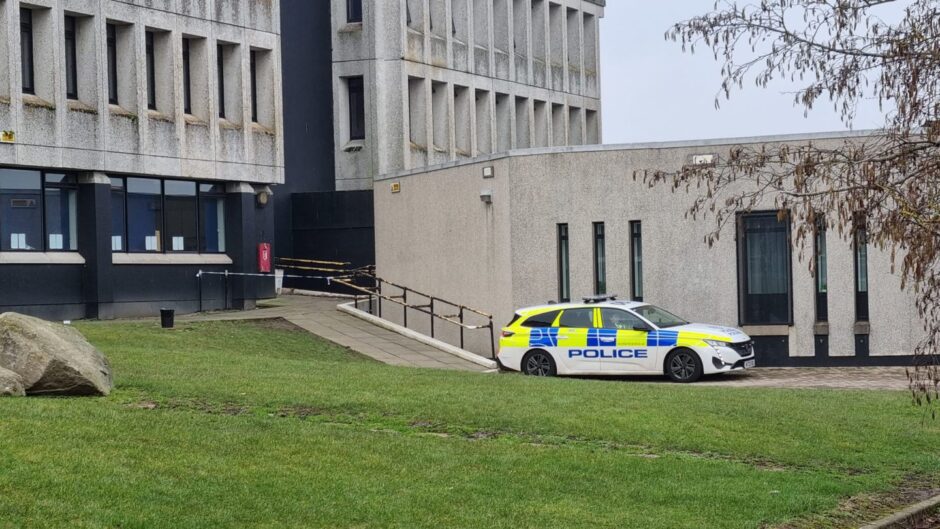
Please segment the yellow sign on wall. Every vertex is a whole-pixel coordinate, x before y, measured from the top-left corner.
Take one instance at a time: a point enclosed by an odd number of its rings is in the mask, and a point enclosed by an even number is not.
[[[394,193],[400,193],[401,189],[401,185],[399,182],[395,182],[391,184],[391,192]]]
[[[5,143],[15,143],[15,132],[11,130],[0,131],[0,142]]]

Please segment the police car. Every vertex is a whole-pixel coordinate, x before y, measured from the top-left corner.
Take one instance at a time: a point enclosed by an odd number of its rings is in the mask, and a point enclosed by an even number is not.
[[[586,297],[583,303],[552,304],[519,310],[508,326],[502,329],[498,358],[504,367],[530,375],[540,376],[573,375],[665,375],[677,382],[694,382],[703,375],[721,373],[754,367],[756,363],[752,339],[739,329],[713,325],[690,323],[656,306],[642,302],[620,301],[611,296]]]

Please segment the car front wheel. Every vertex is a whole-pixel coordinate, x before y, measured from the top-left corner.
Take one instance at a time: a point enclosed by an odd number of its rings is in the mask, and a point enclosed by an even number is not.
[[[525,375],[548,377],[557,375],[557,368],[554,360],[548,352],[540,350],[537,350],[527,353],[522,362],[522,371]]]
[[[688,383],[697,381],[703,375],[703,369],[701,361],[699,357],[695,352],[688,349],[679,349],[672,352],[667,356],[665,364],[665,371],[669,378],[675,382]]]

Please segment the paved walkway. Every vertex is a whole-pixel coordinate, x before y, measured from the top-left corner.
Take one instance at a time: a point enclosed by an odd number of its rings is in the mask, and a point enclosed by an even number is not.
[[[811,389],[852,389],[875,390],[908,390],[908,379],[904,368],[892,367],[841,367],[837,368],[761,368],[704,378],[698,385],[709,385],[727,387],[745,387]]]
[[[337,310],[337,305],[348,300],[334,298],[291,295],[283,295],[255,310],[238,312],[231,311],[180,316],[178,321],[208,321],[282,318],[307,331],[389,365],[461,370],[483,372],[486,368],[401,335],[374,325]]]

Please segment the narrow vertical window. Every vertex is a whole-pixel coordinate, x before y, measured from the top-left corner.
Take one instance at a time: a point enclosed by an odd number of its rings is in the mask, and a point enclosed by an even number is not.
[[[184,102],[184,113],[188,114],[192,114],[191,87],[191,73],[190,50],[190,39],[184,38],[182,42],[183,94]]]
[[[77,201],[78,189],[75,176],[62,174],[45,174],[44,201],[46,240],[46,248],[50,251],[74,251],[78,250],[77,239]]]
[[[792,320],[791,262],[789,238],[789,219],[779,220],[777,212],[741,214],[738,225],[739,303],[741,325],[761,325],[790,324]]]
[[[66,75],[66,94],[68,99],[78,99],[78,93],[76,45],[76,17],[67,15],[64,18],[65,59]]]
[[[154,38],[154,33],[148,30],[145,37],[146,42],[145,49],[146,47],[147,93],[148,109],[153,110],[157,110],[156,95],[155,61]]]
[[[109,23],[106,26],[107,56],[108,80],[108,84],[109,104],[119,105],[117,70],[117,62],[116,25]]]
[[[122,252],[126,251],[125,238],[126,240],[126,224],[127,220],[125,199],[126,195],[125,190],[125,182],[123,178],[111,177],[111,195],[112,229],[111,244],[113,252]]]
[[[258,101],[257,78],[257,74],[256,51],[252,50],[250,53],[250,75],[251,109],[251,121],[257,123],[258,121]]]
[[[226,248],[225,243],[225,190],[223,184],[200,184],[199,195],[199,224],[201,232],[200,243],[200,253],[224,253]]]
[[[362,22],[362,0],[347,0],[347,23],[355,23]]]
[[[868,239],[866,227],[863,225],[856,228],[855,239],[855,290],[856,312],[856,321],[865,322],[869,321],[868,270]]]
[[[595,222],[593,225],[594,251],[594,290],[596,295],[607,294],[606,273],[605,236],[605,228],[603,222]]]
[[[349,118],[350,140],[363,140],[365,137],[365,109],[364,84],[363,77],[352,77],[347,79],[349,106]]]
[[[820,221],[817,226],[815,241],[815,272],[816,276],[815,287],[816,309],[816,322],[824,322],[828,321],[828,289],[826,227],[825,221]]]
[[[127,233],[127,249],[131,252],[162,252],[163,214],[163,207],[162,184],[160,180],[140,178],[125,178]]]
[[[566,302],[570,301],[570,269],[568,224],[558,224],[557,228],[558,268],[558,294],[560,302]]]
[[[187,181],[165,180],[163,184],[164,188],[164,248],[170,252],[198,252],[198,231],[197,227],[198,219],[197,186],[195,182]]]
[[[226,118],[225,99],[225,89],[224,66],[224,47],[221,45],[217,45],[217,66],[218,88],[218,98],[219,118]]]
[[[21,47],[21,63],[22,89],[24,93],[31,94],[35,94],[34,74],[33,41],[32,10],[25,8],[21,8],[20,13]]]
[[[643,301],[644,292],[643,277],[643,259],[642,236],[642,227],[640,221],[630,221],[631,245],[630,249],[631,269],[631,299],[635,301]]]

